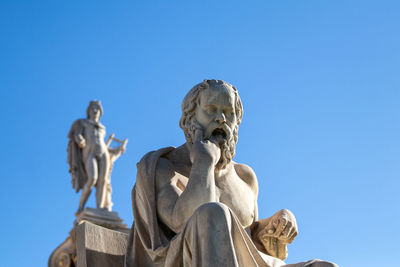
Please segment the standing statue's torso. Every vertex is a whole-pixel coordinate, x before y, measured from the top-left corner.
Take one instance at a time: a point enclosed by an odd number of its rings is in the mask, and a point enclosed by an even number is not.
[[[96,123],[89,120],[83,120],[82,124],[83,128],[83,137],[85,138],[86,144],[86,145],[83,150],[83,155],[93,154],[95,156],[100,156],[105,153],[108,153],[108,150],[104,140],[106,132],[104,126],[99,123]]]

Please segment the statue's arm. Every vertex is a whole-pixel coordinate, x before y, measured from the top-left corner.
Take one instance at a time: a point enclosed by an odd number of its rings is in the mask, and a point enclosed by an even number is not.
[[[204,156],[203,160],[194,160],[186,187],[182,188],[179,183],[178,175],[174,171],[171,164],[167,159],[161,158],[159,160],[156,172],[157,206],[158,215],[163,223],[165,224],[176,233],[180,232],[188,220],[193,214],[195,210],[203,204],[216,201],[215,196],[214,168],[215,164],[214,161],[210,162]]]
[[[254,196],[254,220],[252,224],[247,229],[253,242],[257,248],[259,250],[265,253],[267,253],[261,241],[258,237],[258,234],[268,222],[269,218],[260,220],[258,218],[258,207],[257,203],[258,191],[258,181],[255,173],[251,167],[247,165],[243,164],[235,163],[235,170],[238,175],[242,180],[246,182],[253,192]]]
[[[250,235],[253,242],[257,249],[265,253],[283,260],[287,257],[287,244],[291,243],[297,235],[297,224],[294,215],[288,210],[284,209],[279,211],[271,217],[263,219],[258,219],[257,195],[258,193],[258,184],[256,176],[253,170],[249,166],[242,164],[238,164],[234,167],[237,173],[250,187],[253,191],[255,196],[254,213],[254,221],[249,228]]]
[[[80,125],[77,126],[73,135],[74,140],[78,145],[81,148],[85,147],[86,143],[86,141],[84,137],[83,138],[84,131],[83,127]]]
[[[183,191],[177,185],[174,178],[175,174],[168,161],[164,158],[160,158],[157,165],[156,174],[156,187],[157,209],[157,215],[160,221],[162,222],[172,230],[177,233],[179,232],[180,228],[179,224],[177,222],[173,217],[174,207],[179,197]]]
[[[247,228],[249,228],[250,236],[254,244],[257,248],[260,251],[264,253],[268,254],[263,244],[260,239],[259,240],[258,234],[262,228],[262,226],[264,223],[264,221],[269,219],[270,218],[266,219],[258,220],[258,210],[257,201],[256,199],[254,206],[255,204],[255,212],[254,210],[255,215],[254,217],[255,219],[253,223]]]

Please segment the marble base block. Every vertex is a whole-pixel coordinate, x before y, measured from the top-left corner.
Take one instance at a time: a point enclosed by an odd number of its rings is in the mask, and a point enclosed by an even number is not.
[[[83,211],[76,215],[72,230],[66,240],[53,251],[48,262],[48,267],[67,267],[112,266],[123,266],[124,258],[126,247],[126,241],[130,229],[124,224],[117,212],[108,211],[104,209],[85,208]]]
[[[123,267],[125,256],[128,237],[128,234],[120,231],[111,230],[98,225],[93,224],[89,222],[83,222],[76,227],[76,238],[77,260],[77,267]]]

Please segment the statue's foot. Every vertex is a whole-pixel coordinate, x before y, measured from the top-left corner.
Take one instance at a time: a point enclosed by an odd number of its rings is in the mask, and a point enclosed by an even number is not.
[[[78,208],[77,213],[76,211],[75,216],[78,216],[83,210],[83,208]]]

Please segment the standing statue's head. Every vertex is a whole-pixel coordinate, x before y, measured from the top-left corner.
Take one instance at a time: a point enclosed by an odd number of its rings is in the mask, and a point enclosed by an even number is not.
[[[89,119],[91,119],[95,121],[99,121],[100,118],[103,114],[103,109],[100,101],[90,101],[89,105],[86,111],[87,117]]]
[[[180,127],[183,129],[187,143],[194,143],[196,129],[201,128],[204,140],[213,139],[219,143],[221,150],[221,161],[216,165],[217,169],[223,169],[233,158],[235,154],[235,148],[238,138],[238,127],[241,122],[243,114],[243,109],[241,101],[236,88],[230,84],[221,80],[205,80],[201,83],[195,86],[188,92],[183,101],[182,106],[182,115],[180,121]]]

